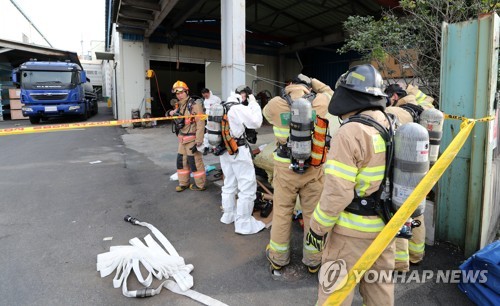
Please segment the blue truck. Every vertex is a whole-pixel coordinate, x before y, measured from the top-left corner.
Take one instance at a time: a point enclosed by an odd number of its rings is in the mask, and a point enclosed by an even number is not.
[[[98,112],[98,107],[97,98],[89,79],[86,77],[86,73],[78,64],[69,62],[47,62],[31,60],[22,64],[17,68],[13,70],[12,76],[12,80],[20,85],[21,93],[20,99],[23,104],[22,112],[24,116],[28,116],[31,124],[37,124],[42,120],[47,120],[51,117],[72,116],[85,120]]]

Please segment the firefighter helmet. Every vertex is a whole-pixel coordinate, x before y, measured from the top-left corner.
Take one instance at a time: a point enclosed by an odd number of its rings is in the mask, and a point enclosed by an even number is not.
[[[374,96],[380,97],[384,97],[388,96],[383,92],[383,80],[381,75],[376,69],[376,68],[369,64],[363,64],[365,65],[360,65],[350,68],[348,72],[342,75],[338,82],[338,85],[347,89],[356,91]]]
[[[386,106],[386,99],[387,95],[382,91],[383,81],[379,72],[369,63],[364,65],[354,66],[345,73],[341,75],[336,84],[336,89],[328,107],[329,113],[336,116],[341,116],[351,112],[366,109],[377,109],[384,110]]]
[[[185,91],[189,91],[189,88],[185,82],[179,80],[175,82],[172,87],[172,93],[177,93],[175,92],[181,90]]]

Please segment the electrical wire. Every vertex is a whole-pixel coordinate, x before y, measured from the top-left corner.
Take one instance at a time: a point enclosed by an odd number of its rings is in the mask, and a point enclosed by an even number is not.
[[[156,84],[159,100],[161,105],[165,112],[166,113],[167,111],[163,103],[160,92],[159,87],[158,81],[156,75],[156,73],[154,73],[154,76]]]

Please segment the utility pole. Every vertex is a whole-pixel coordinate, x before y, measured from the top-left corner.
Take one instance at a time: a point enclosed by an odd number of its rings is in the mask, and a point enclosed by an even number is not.
[[[51,44],[41,32],[34,24],[30,19],[24,12],[17,4],[14,0],[10,0],[11,2],[17,9],[26,19],[31,25],[40,35],[48,44],[52,49],[53,47]]]

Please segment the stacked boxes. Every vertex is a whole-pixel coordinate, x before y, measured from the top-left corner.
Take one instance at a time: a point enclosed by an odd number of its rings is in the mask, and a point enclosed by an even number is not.
[[[20,89],[9,89],[10,106],[11,114],[11,120],[27,119],[28,117],[23,116],[22,113],[22,107],[23,105],[20,100]]]

